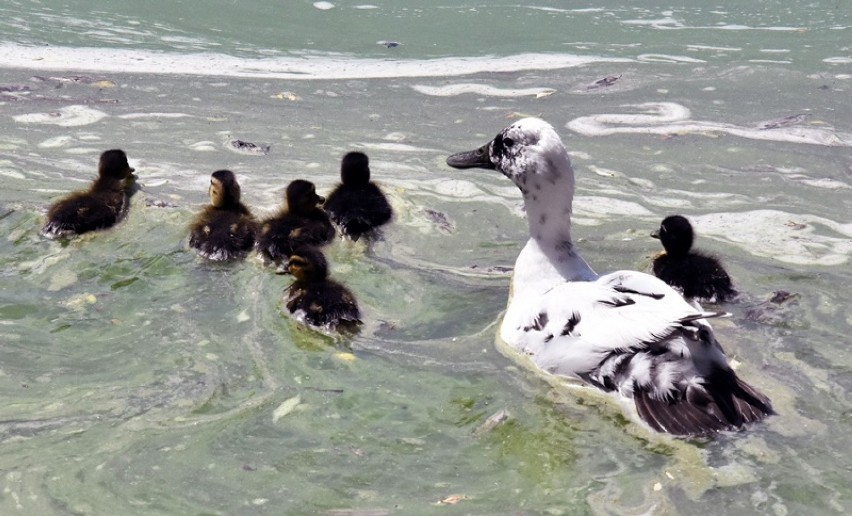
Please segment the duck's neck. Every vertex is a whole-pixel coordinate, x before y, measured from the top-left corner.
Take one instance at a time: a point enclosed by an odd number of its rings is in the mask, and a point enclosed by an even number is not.
[[[571,217],[574,188],[573,170],[566,154],[562,163],[550,163],[550,174],[534,174],[521,186],[529,225],[530,239],[516,260],[513,282],[513,294],[517,295],[524,291],[543,292],[564,281],[588,281],[596,279],[597,275],[579,254],[573,243],[571,235]]]

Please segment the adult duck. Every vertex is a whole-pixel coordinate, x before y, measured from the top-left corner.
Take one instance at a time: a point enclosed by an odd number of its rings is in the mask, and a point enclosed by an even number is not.
[[[685,301],[681,295],[656,277],[633,271],[620,271],[600,276],[581,257],[571,238],[571,214],[575,183],[574,174],[567,151],[553,127],[540,119],[522,118],[504,129],[490,142],[475,150],[451,155],[446,161],[451,167],[495,169],[511,179],[522,192],[531,236],[515,262],[509,304],[500,328],[500,337],[515,351],[529,357],[534,365],[545,373],[577,380],[630,401],[641,421],[656,431],[683,436],[710,435],[722,431],[739,429],[774,413],[768,398],[736,376],[706,319],[724,314],[700,311]]]

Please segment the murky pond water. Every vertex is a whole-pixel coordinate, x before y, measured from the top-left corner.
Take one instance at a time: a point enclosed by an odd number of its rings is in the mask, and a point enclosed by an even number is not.
[[[719,7],[589,6],[398,2],[282,4],[258,0],[251,2],[209,2],[201,13],[194,4],[119,2],[50,6],[22,0],[5,3],[0,27],[0,380],[0,506],[4,514],[228,514],[629,513],[828,514],[852,511],[847,431],[852,420],[849,295],[852,242],[852,46],[852,11],[835,2]],[[506,179],[488,171],[453,171],[443,163],[448,154],[481,144],[523,113],[541,116],[556,126],[572,154],[578,183],[573,230],[585,257],[598,271],[646,267],[660,244],[647,236],[668,213],[688,215],[699,233],[698,246],[721,256],[744,296],[715,327],[741,375],[770,395],[780,415],[746,433],[695,443],[656,438],[628,425],[617,407],[555,386],[501,354],[494,341],[512,264],[527,235],[518,192]],[[356,148],[370,154],[373,174],[390,196],[397,216],[378,243],[336,242],[327,249],[333,276],[355,292],[365,314],[365,329],[351,341],[337,341],[297,326],[281,313],[282,290],[290,283],[253,259],[227,266],[203,263],[186,246],[188,223],[205,202],[210,172],[229,167],[241,181],[244,200],[259,216],[274,212],[290,179],[308,178],[324,193],[335,185],[341,155]],[[92,179],[101,150],[124,148],[141,180],[127,219],[114,229],[60,244],[37,234],[49,203]],[[232,138],[269,146],[268,154],[239,153],[227,145]],[[510,416],[492,428],[486,420],[503,409]]]

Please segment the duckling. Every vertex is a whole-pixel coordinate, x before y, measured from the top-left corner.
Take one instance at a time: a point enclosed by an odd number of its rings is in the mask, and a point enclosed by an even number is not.
[[[125,152],[117,148],[101,153],[98,168],[98,176],[88,190],[75,192],[58,201],[49,208],[46,222],[41,231],[44,236],[51,239],[63,238],[112,227],[126,215],[129,207],[129,198],[135,177],[132,173],[136,170],[129,166]]]
[[[210,204],[195,218],[190,227],[189,245],[202,256],[213,261],[241,260],[254,247],[257,223],[248,208],[240,202],[241,189],[233,172],[226,170],[218,170],[211,175],[209,190]]]
[[[355,332],[362,323],[360,311],[354,296],[345,286],[328,278],[328,264],[322,252],[314,246],[303,246],[298,248],[290,255],[287,265],[287,272],[294,276],[295,280],[288,289],[285,306],[297,321],[325,332]]]
[[[265,261],[280,264],[290,256],[295,248],[305,245],[319,246],[328,243],[334,238],[336,231],[328,216],[319,206],[325,200],[316,193],[314,184],[308,181],[299,179],[291,182],[286,189],[286,206],[276,215],[262,222],[257,241],[256,248]]]
[[[379,227],[389,222],[392,216],[392,210],[385,196],[377,185],[370,181],[369,158],[362,152],[351,152],[345,155],[341,163],[341,184],[336,187],[328,197],[324,205],[324,209],[330,216],[332,221],[340,227],[342,233],[356,242],[360,237],[370,234],[374,234]]]
[[[654,274],[671,286],[683,292],[684,297],[698,302],[723,303],[729,301],[737,295],[729,276],[717,258],[695,251],[691,251],[694,239],[693,227],[684,216],[674,215],[664,218],[658,231],[651,234],[652,237],[660,239],[665,251],[654,258],[652,265]]]

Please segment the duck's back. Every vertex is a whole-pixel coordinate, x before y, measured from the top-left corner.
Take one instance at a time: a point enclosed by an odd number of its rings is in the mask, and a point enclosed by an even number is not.
[[[204,257],[217,261],[223,261],[243,258],[253,247],[255,242],[256,224],[251,215],[240,210],[224,210],[209,206],[198,217],[191,226],[189,245]]]
[[[392,218],[392,210],[386,198],[378,186],[373,183],[369,183],[363,186],[357,187],[341,185],[329,195],[324,205],[324,209],[328,212],[331,219],[340,226],[344,233],[355,238],[376,228],[387,223]]]
[[[122,189],[114,190],[99,190],[73,193],[56,203],[49,209],[46,223],[42,230],[43,234],[50,238],[55,238],[79,234],[111,227],[122,219],[126,213],[129,205],[127,193]]]
[[[673,257],[667,254],[660,255],[653,261],[653,269],[654,275],[673,287],[681,291],[685,298],[705,302],[725,303],[735,297],[737,293],[728,274],[716,258],[696,252],[692,252],[683,257]]]
[[[291,314],[303,323],[319,328],[336,332],[340,329],[354,329],[361,324],[361,314],[354,296],[349,290],[342,285],[332,280],[308,283],[296,282],[290,287],[286,305]]]
[[[292,254],[294,250],[304,245],[320,246],[329,242],[334,238],[335,230],[328,217],[321,210],[316,210],[317,213],[307,215],[284,213],[262,222],[257,239],[257,249],[265,258],[274,262],[285,260]]]

